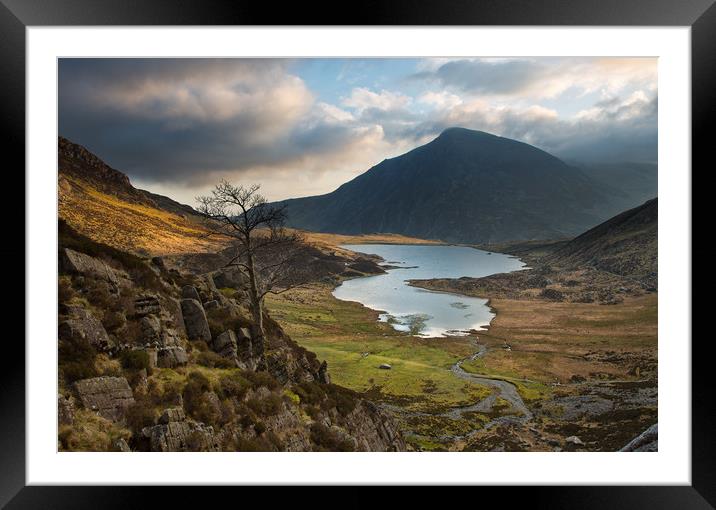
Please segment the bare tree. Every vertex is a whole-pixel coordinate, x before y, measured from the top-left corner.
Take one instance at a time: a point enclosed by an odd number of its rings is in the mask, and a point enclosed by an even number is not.
[[[283,227],[286,219],[285,206],[270,205],[259,192],[260,185],[235,186],[223,180],[212,191],[210,196],[197,197],[198,211],[206,220],[206,224],[211,233],[230,237],[234,242],[234,254],[226,266],[236,266],[246,277],[249,284],[248,295],[255,328],[253,341],[254,353],[265,362],[265,334],[263,318],[263,300],[268,293],[279,294],[305,283],[307,273],[301,268],[300,257],[304,248],[301,236],[294,231],[288,231]]]

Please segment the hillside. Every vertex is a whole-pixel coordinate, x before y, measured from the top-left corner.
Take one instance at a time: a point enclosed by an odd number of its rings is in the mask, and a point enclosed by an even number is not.
[[[602,184],[614,188],[609,205],[612,210],[609,216],[613,216],[625,210],[640,204],[658,195],[658,165],[649,163],[623,162],[622,163],[596,164],[587,165],[575,164],[585,175]]]
[[[134,188],[126,175],[114,169],[83,147],[60,137],[58,143],[58,190],[59,216],[80,233],[113,247],[130,252],[152,255],[163,255],[173,253],[202,252],[219,248],[223,245],[218,239],[206,237],[206,232],[192,208],[165,197]]]
[[[597,226],[584,233],[562,246],[546,259],[547,263],[567,267],[591,266],[600,270],[635,279],[653,287],[657,287],[658,257],[658,200],[654,198],[637,207],[624,212]]]
[[[553,156],[528,144],[478,131],[452,127],[429,143],[398,157],[384,161],[329,194],[319,196],[287,200],[290,226],[309,230],[345,234],[376,233],[395,233],[428,239],[441,239],[446,241],[491,243],[509,240],[553,239],[574,236],[608,217],[601,209],[614,190],[592,179]]]
[[[59,139],[60,191],[58,309],[58,448],[62,451],[389,451],[406,449],[399,430],[388,415],[353,391],[331,383],[328,365],[294,342],[268,313],[263,314],[265,340],[259,343],[248,300],[246,276],[226,264],[229,257],[225,245],[206,241],[198,218],[189,207],[133,187],[128,178],[80,146]],[[384,271],[368,258],[339,256],[319,244],[306,246],[299,264],[314,281],[331,282],[342,276],[362,276]]]

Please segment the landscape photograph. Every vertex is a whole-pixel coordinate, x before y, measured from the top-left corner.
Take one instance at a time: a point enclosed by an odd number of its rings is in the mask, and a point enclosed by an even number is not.
[[[563,452],[658,452],[658,58],[649,57],[445,57],[413,58],[58,58],[57,209],[58,220],[57,449],[61,452]]]

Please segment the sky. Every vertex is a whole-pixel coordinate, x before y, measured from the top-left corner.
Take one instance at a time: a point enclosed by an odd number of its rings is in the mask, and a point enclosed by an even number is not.
[[[487,58],[360,59],[59,59],[59,134],[91,150],[111,166],[127,174],[134,185],[194,206],[196,196],[205,194],[222,178],[236,184],[261,184],[261,192],[270,200],[328,193],[378,163],[431,141],[446,128],[457,126],[480,130],[530,143],[572,164],[614,163],[624,161],[657,162],[657,58],[493,57]]]

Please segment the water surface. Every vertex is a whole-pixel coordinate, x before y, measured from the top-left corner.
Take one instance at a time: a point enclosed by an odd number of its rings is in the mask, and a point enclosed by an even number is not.
[[[333,294],[338,299],[358,302],[370,308],[384,312],[380,315],[381,320],[389,322],[396,329],[427,337],[437,337],[466,334],[471,330],[480,330],[489,324],[494,315],[490,310],[485,299],[425,290],[407,285],[406,280],[415,279],[478,277],[518,270],[526,267],[524,263],[511,256],[459,246],[364,244],[341,246],[358,253],[378,255],[384,259],[383,265],[399,267],[384,274],[347,280],[334,290]]]

